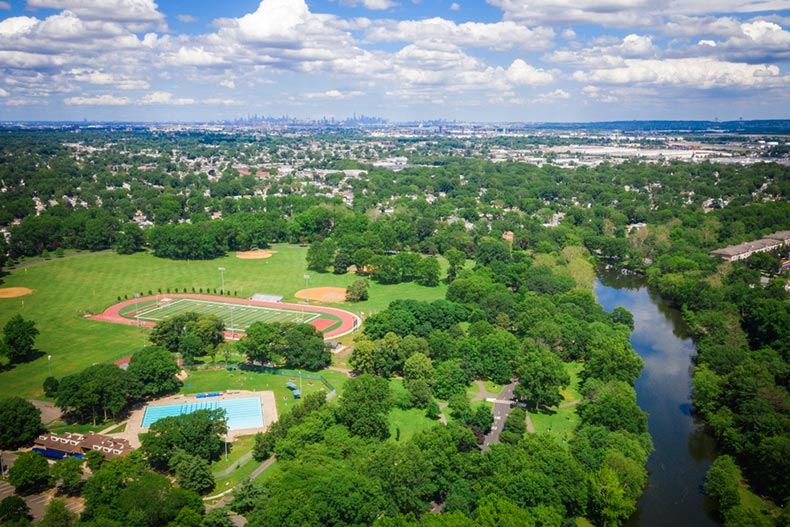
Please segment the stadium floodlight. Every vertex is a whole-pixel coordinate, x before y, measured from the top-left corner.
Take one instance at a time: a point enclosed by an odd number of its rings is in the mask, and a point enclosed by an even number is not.
[[[220,270],[221,276],[221,293],[224,297],[224,276],[225,268],[223,267],[218,267],[219,272]]]

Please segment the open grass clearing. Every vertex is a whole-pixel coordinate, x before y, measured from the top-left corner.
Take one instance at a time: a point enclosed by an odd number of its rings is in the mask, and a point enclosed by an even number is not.
[[[390,440],[402,442],[409,441],[414,435],[420,431],[430,429],[441,421],[429,419],[426,415],[426,410],[414,408],[408,409],[393,408],[388,415],[390,435]]]
[[[570,407],[553,410],[542,410],[537,413],[528,408],[528,413],[535,429],[536,433],[548,433],[555,436],[562,441],[567,441],[571,438],[579,420],[575,407]]]
[[[580,385],[581,381],[580,374],[583,369],[583,364],[579,362],[568,362],[564,363],[565,369],[569,376],[571,381],[568,387],[561,391],[563,398],[562,404],[583,399],[580,390]]]
[[[237,469],[231,472],[227,477],[216,479],[215,484],[215,491],[211,494],[216,494],[232,488],[239,484],[245,479],[249,478],[254,470],[259,467],[261,463],[252,459],[251,461],[242,465]],[[265,471],[257,481],[260,481],[264,474],[269,471],[274,467],[271,467]]]
[[[227,459],[224,453],[219,460],[212,463],[211,466],[212,473],[220,473],[237,463],[242,457],[252,451],[255,441],[255,435],[247,435],[243,436],[239,436],[229,444],[229,449]]]

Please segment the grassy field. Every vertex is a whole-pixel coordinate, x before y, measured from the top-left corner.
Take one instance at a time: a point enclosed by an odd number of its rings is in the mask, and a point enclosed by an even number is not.
[[[76,373],[93,364],[121,359],[142,347],[147,338],[147,330],[138,328],[89,320],[85,315],[99,312],[125,298],[132,298],[134,293],[153,294],[176,288],[196,291],[222,288],[219,267],[224,267],[225,289],[234,296],[246,298],[257,292],[282,295],[285,302],[297,302],[294,293],[305,287],[304,273],[310,273],[309,287],[346,287],[359,277],[352,274],[339,275],[306,271],[306,247],[275,246],[273,258],[261,260],[241,260],[232,255],[209,261],[176,261],[158,258],[146,253],[123,256],[108,252],[81,255],[37,263],[15,270],[3,277],[1,287],[26,287],[34,290],[31,295],[0,300],[0,325],[18,313],[26,319],[35,321],[40,334],[36,342],[38,357],[31,362],[0,372],[0,396],[18,395],[26,397],[43,398],[42,382],[50,373],[57,378]],[[445,297],[446,285],[429,288],[412,283],[389,285],[370,284],[370,300],[356,304],[342,304],[342,308],[364,316],[384,309],[393,299],[406,298],[429,301]],[[447,262],[440,260],[443,270]]]

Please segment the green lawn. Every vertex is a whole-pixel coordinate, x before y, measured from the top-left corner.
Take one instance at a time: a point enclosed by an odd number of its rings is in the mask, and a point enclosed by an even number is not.
[[[262,391],[274,391],[279,416],[299,402],[293,396],[292,392],[286,386],[287,382],[292,381],[299,385],[299,376],[292,377],[247,371],[235,370],[229,371],[222,370],[201,370],[190,372],[189,376],[184,382],[181,392],[185,394],[201,393],[211,391],[241,390]],[[319,381],[303,379],[301,384],[304,395],[318,391],[326,391],[323,384]]]
[[[556,411],[542,410],[537,413],[528,408],[529,416],[535,428],[536,433],[549,433],[558,437],[558,439],[567,441],[571,438],[579,420],[574,407],[556,409]]]
[[[430,429],[441,422],[438,420],[433,420],[426,417],[426,410],[413,408],[406,410],[398,408],[393,408],[388,415],[390,434],[390,440],[404,442],[412,438],[413,435],[422,430]],[[400,431],[398,439],[398,430]]]
[[[529,415],[537,433],[550,433],[565,441],[569,440],[572,436],[573,432],[579,421],[575,405],[570,407],[551,410],[542,409],[537,413],[532,409],[528,409]],[[563,396],[563,403],[582,400],[579,390],[580,379],[579,374],[583,368],[583,364],[576,362],[565,363],[565,368],[571,379],[570,385],[561,392]]]
[[[236,296],[248,297],[255,293],[281,294],[285,301],[296,301],[293,293],[305,287],[304,273],[310,274],[309,287],[331,286],[346,287],[359,277],[352,274],[339,275],[306,271],[306,247],[275,246],[273,258],[261,260],[241,260],[232,255],[209,261],[179,261],[157,258],[148,253],[120,256],[111,252],[87,254],[37,263],[14,271],[3,277],[1,287],[26,287],[34,290],[31,295],[9,299],[0,299],[0,325],[18,313],[35,322],[40,333],[35,345],[40,353],[34,361],[0,372],[0,396],[18,395],[43,399],[42,382],[50,373],[58,378],[81,371],[92,364],[118,360],[133,353],[143,346],[149,330],[86,319],[86,314],[100,312],[120,299],[133,298],[133,293],[154,294],[175,288],[193,290],[221,289],[219,267],[224,267],[225,290]],[[370,284],[370,300],[356,304],[342,304],[338,306],[364,316],[385,309],[392,300],[406,298],[429,301],[445,297],[446,285],[429,288],[412,283],[389,285]],[[443,270],[447,262],[440,260]]]
[[[238,436],[230,445],[227,459],[224,453],[218,461],[211,463],[211,471],[216,474],[221,473],[238,462],[242,456],[251,452],[255,442],[255,435]]]
[[[579,362],[567,362],[569,363],[564,363],[565,369],[571,380],[570,385],[565,389],[561,393],[563,397],[563,403],[566,403],[582,399],[582,396],[579,390],[581,381],[580,374],[583,368],[583,364]]]

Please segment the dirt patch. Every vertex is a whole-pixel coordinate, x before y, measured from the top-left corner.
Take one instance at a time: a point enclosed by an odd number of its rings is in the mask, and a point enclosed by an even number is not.
[[[245,251],[236,253],[236,257],[240,259],[266,259],[271,257],[276,251],[263,250],[257,249],[259,250]]]
[[[344,288],[334,287],[320,287],[316,288],[304,289],[295,293],[295,297],[300,299],[311,300],[324,303],[339,303],[345,301],[346,291]]]
[[[0,298],[13,298],[28,295],[34,292],[30,289],[22,287],[10,287],[8,288],[0,288]]]

